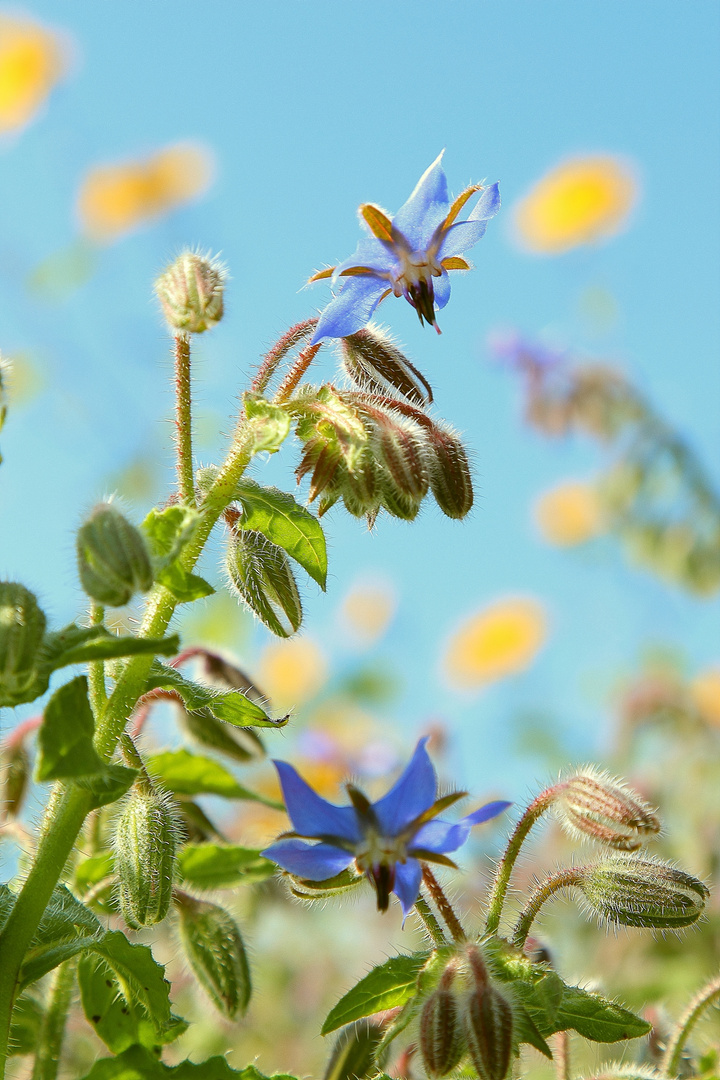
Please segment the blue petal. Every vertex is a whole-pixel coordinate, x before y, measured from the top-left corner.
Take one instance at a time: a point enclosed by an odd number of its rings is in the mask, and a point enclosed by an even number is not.
[[[285,804],[295,831],[307,837],[335,836],[355,843],[361,838],[354,809],[350,806],[339,807],[323,799],[304,781],[290,764],[282,761],[274,761],[281,783]]]
[[[389,287],[387,280],[381,279],[372,274],[349,277],[339,292],[321,313],[311,344],[316,344],[325,337],[342,337],[355,333],[366,325],[383,295]]]
[[[373,806],[385,835],[396,836],[419,815],[429,808],[436,799],[436,776],[426,749],[427,737],[420,740],[409,764],[391,790]]]
[[[457,823],[446,822],[441,819],[434,819],[421,827],[413,838],[411,848],[422,848],[438,854],[442,854],[455,851],[465,843],[470,833],[470,824],[463,820]]]
[[[386,273],[395,269],[398,264],[398,258],[390,246],[375,238],[370,238],[359,241],[355,252],[336,267],[333,275],[333,279],[337,278],[344,270],[359,266],[366,267],[379,273]]]
[[[512,805],[512,802],[502,801],[494,801],[487,804],[463,818],[461,823],[466,823],[472,826],[482,823],[498,815]]]
[[[477,203],[471,212],[468,216],[468,220],[474,221],[479,220],[487,220],[495,216],[500,209],[501,203],[499,189],[499,184],[496,183],[485,189]]]
[[[440,245],[437,254],[438,261],[446,257],[461,255],[481,239],[485,232],[487,227],[486,221],[472,221],[468,220],[454,224],[442,234]]]
[[[395,882],[393,890],[400,901],[404,917],[408,915],[418,898],[422,876],[422,869],[418,859],[408,858],[404,864],[400,863],[396,864]]]
[[[435,230],[448,213],[450,203],[448,193],[446,177],[441,164],[444,150],[422,176],[406,203],[402,206],[393,219],[393,227],[405,236],[411,250],[426,250]]]
[[[310,845],[298,839],[286,839],[277,841],[261,852],[263,856],[275,862],[282,868],[300,877],[318,881],[323,881],[336,875],[348,867],[354,858],[352,854],[325,843]]]
[[[451,286],[449,276],[445,269],[439,278],[433,278],[434,300],[437,307],[441,309],[445,307],[449,300],[451,291]]]

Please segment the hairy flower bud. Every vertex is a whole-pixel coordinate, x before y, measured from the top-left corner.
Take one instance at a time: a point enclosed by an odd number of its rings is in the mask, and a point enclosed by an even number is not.
[[[100,503],[77,533],[77,547],[79,574],[82,586],[86,593],[100,604],[116,607],[125,605],[137,591],[144,592],[153,584],[153,571],[145,541],[140,531],[130,524],[112,503]]]
[[[120,884],[120,906],[126,922],[133,928],[155,924],[163,920],[168,912],[171,898],[175,863],[175,851],[178,833],[177,817],[170,799],[155,790],[144,780],[135,785],[115,825],[115,862]]]
[[[180,938],[188,961],[196,978],[221,1013],[231,1019],[243,1014],[248,1006],[251,994],[250,972],[244,945],[237,925],[228,913],[218,905],[197,899],[178,891],[175,896],[179,919]]]
[[[426,1001],[422,1009],[419,1032],[422,1057],[428,1075],[433,1078],[447,1076],[459,1062],[466,1049],[457,1000],[450,987],[441,985]]]
[[[433,422],[426,432],[433,454],[430,476],[430,487],[440,508],[446,516],[456,519],[463,519],[472,508],[474,499],[470,467],[465,449],[459,436],[453,432]]]
[[[191,251],[185,251],[158,277],[154,287],[170,329],[184,333],[200,333],[213,328],[223,316],[223,296],[227,274],[223,265],[218,261]]]
[[[5,773],[2,777],[2,787],[0,795],[0,815],[4,812],[5,817],[14,818],[20,813],[27,788],[30,772],[30,758],[22,740],[17,741],[10,739],[0,750],[0,768]]]
[[[391,340],[380,328],[371,323],[366,328],[339,340],[343,356],[342,361],[344,369],[358,389],[381,395],[397,393],[413,404],[423,406],[433,402],[432,389],[420,372],[416,369]]]
[[[475,990],[465,999],[462,1016],[463,1026],[469,1055],[481,1080],[504,1080],[509,1068],[512,1047],[513,1019],[511,1007],[505,997],[489,982],[477,982]]]
[[[33,593],[20,584],[9,582],[0,582],[0,706],[12,706],[33,700],[37,695],[34,689],[36,683],[38,657],[45,631],[46,619]]]
[[[367,1019],[363,1019],[344,1028],[339,1034],[334,1044],[322,1080],[360,1080],[377,1074],[378,1066],[375,1060],[375,1053],[383,1037],[383,1030],[382,1026]]]
[[[649,806],[621,782],[598,770],[587,768],[558,785],[555,808],[565,829],[572,835],[585,835],[619,850],[630,851],[640,848],[647,836],[660,832],[660,822]]]
[[[234,529],[228,541],[225,564],[230,583],[240,600],[278,637],[288,637],[299,629],[302,619],[302,605],[294,575],[288,558],[284,550],[270,541],[259,531]]]
[[[618,854],[596,865],[584,868],[577,883],[590,909],[601,918],[628,926],[675,929],[694,923],[703,912],[709,893],[704,884],[692,876],[660,860]]]

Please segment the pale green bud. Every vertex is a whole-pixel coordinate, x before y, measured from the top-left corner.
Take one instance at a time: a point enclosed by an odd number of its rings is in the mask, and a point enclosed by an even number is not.
[[[191,251],[185,251],[157,278],[154,287],[169,326],[174,332],[189,333],[200,333],[213,328],[223,316],[223,296],[227,275],[226,268],[218,261]]]
[[[135,593],[147,591],[153,583],[153,571],[145,541],[140,531],[130,524],[112,503],[100,503],[77,533],[77,547],[79,574],[83,589],[91,598],[101,604],[116,607],[126,605]]]
[[[134,928],[155,924],[163,920],[168,912],[171,900],[175,863],[175,851],[179,832],[176,813],[168,796],[158,793],[145,781],[140,781],[134,787],[115,825],[115,863],[120,885],[119,899],[123,916],[128,925]]]
[[[577,883],[592,911],[607,921],[630,926],[673,929],[693,924],[703,912],[709,894],[705,885],[693,876],[657,859],[618,854],[596,865],[583,868]]]
[[[235,922],[223,908],[209,902],[196,899],[183,892],[176,891],[175,897],[179,918],[180,936],[186,957],[198,981],[221,1013],[232,1020],[246,1011],[251,995],[251,984],[249,966],[242,938]]]
[[[46,627],[46,619],[33,593],[20,584],[9,582],[0,582],[0,706],[12,706],[33,700],[38,695],[35,691],[38,658]]]

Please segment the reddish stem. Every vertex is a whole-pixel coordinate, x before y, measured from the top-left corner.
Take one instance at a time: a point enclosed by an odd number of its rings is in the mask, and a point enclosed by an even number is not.
[[[288,352],[308,336],[318,322],[318,318],[311,318],[299,323],[292,327],[285,333],[265,356],[251,385],[250,390],[255,393],[263,393],[267,386],[279,363]]]

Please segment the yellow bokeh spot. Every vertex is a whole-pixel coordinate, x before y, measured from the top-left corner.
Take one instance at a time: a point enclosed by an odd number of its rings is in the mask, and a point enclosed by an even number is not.
[[[537,253],[559,254],[580,245],[592,243],[615,235],[623,228],[637,199],[638,189],[635,177],[627,164],[609,155],[569,159],[546,174],[517,205],[515,211],[515,225],[519,241],[526,248]]]
[[[690,684],[690,693],[693,704],[703,719],[708,723],[720,727],[720,668],[710,668],[697,676]]]
[[[274,709],[289,709],[310,699],[322,686],[327,678],[328,666],[325,655],[317,644],[308,638],[294,638],[290,640],[273,642],[266,647],[260,659],[258,674],[258,683],[267,695]]]
[[[542,537],[549,543],[560,546],[571,546],[583,543],[603,532],[603,515],[596,490],[592,485],[579,481],[566,481],[542,494],[537,500],[534,507],[535,520]]]
[[[65,52],[59,37],[35,22],[0,15],[0,132],[14,131],[22,127],[32,119],[66,70]]]
[[[445,656],[445,669],[449,682],[458,688],[473,689],[522,671],[528,667],[545,641],[547,626],[544,610],[536,601],[525,598],[509,598],[497,602],[467,619],[452,637]]]
[[[367,647],[379,639],[386,631],[395,613],[396,607],[396,598],[390,586],[379,584],[357,585],[350,590],[342,602],[341,611],[342,621],[358,644]]]
[[[211,183],[213,170],[211,155],[204,148],[188,144],[180,144],[166,148],[146,159],[96,167],[89,172],[82,184],[78,198],[78,213],[83,231],[91,239],[101,242],[111,242],[135,228],[149,222],[205,192]]]

